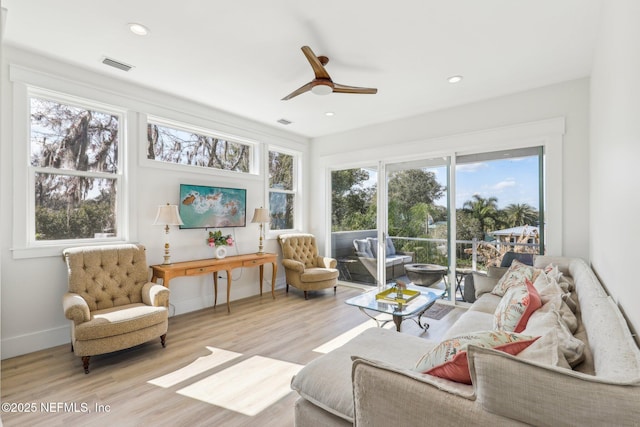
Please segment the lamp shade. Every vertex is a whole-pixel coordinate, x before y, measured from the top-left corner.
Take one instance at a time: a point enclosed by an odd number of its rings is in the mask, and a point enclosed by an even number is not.
[[[260,207],[262,208],[256,208],[254,212],[254,215],[251,221],[253,223],[266,223],[270,221],[270,217],[268,209],[264,208]]]
[[[158,207],[157,215],[153,225],[184,225],[179,214],[178,207],[177,205],[166,204],[166,205]]]

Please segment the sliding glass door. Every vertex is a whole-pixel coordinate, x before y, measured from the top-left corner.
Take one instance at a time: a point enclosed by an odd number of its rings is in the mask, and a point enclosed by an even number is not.
[[[378,235],[377,201],[378,179],[378,166],[365,167],[337,170],[331,171],[331,256],[338,260],[339,277],[341,281],[370,285],[378,284],[377,261],[373,253],[371,244]]]
[[[542,146],[507,150],[447,156],[396,162],[380,162],[375,166],[335,170],[331,172],[331,255],[337,259],[342,281],[375,286],[399,280],[446,290],[448,299],[462,299],[463,276],[473,270],[483,270],[492,265],[499,265],[506,252],[545,253],[544,186],[544,151]]]
[[[417,285],[434,287],[449,291],[449,282],[447,276],[450,265],[449,176],[450,157],[437,157],[439,158],[417,160],[387,164],[385,168],[386,172],[386,231],[387,235],[385,264],[386,280],[406,280]]]

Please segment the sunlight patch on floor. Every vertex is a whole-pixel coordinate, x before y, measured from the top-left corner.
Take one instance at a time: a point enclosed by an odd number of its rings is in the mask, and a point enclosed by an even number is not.
[[[175,371],[160,377],[148,381],[148,383],[162,387],[167,388],[196,376],[215,367],[242,356],[242,354],[207,346],[207,350],[211,351],[210,355],[200,357],[188,365]]]
[[[290,383],[292,378],[304,366],[260,356],[254,356],[224,370],[177,391],[179,394],[250,416],[254,416],[291,392]]]
[[[365,330],[373,327],[377,327],[377,323],[372,318],[333,339],[312,350],[316,352],[325,354],[341,346]],[[380,321],[386,321],[392,317],[385,314],[381,314],[375,317]],[[392,320],[383,326],[386,329],[394,329],[395,325]]]

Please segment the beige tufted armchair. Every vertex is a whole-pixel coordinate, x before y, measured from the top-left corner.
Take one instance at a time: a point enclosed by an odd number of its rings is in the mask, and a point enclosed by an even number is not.
[[[72,321],[71,332],[72,351],[82,358],[85,373],[89,373],[89,360],[91,356],[112,352],[132,347],[158,337],[164,348],[168,322],[169,290],[163,286],[149,282],[145,250],[144,246],[131,244],[103,246],[79,247],[63,250],[68,269],[68,292],[63,297],[63,307],[65,316]]]
[[[315,238],[312,234],[282,234],[278,238],[283,254],[283,258],[282,263],[285,269],[286,281],[286,289],[287,293],[290,285],[304,291],[305,300],[308,297],[307,292],[311,290],[318,290],[333,287],[335,293],[337,284],[338,272],[336,268],[337,263],[336,259],[319,256]]]

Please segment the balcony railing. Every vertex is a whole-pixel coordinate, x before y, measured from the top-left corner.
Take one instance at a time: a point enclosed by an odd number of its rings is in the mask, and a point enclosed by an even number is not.
[[[483,270],[490,266],[499,266],[504,254],[509,251],[538,254],[540,245],[536,243],[524,243],[497,241],[487,242],[475,238],[471,240],[455,240],[456,267],[469,267],[474,271],[479,269]],[[398,250],[408,250],[416,253],[416,263],[436,264],[448,266],[448,239],[417,238],[396,236],[390,236]]]
[[[539,244],[497,241],[488,242],[477,239],[470,240],[455,240],[456,268],[469,268],[473,270],[485,270],[490,266],[499,266],[504,254],[509,251],[525,253],[539,253]],[[390,236],[396,249],[400,251],[414,253],[414,263],[434,264],[449,266],[449,256],[448,243],[447,239]],[[337,232],[332,233],[332,256],[344,259],[354,255],[353,240],[377,236],[376,230],[364,230],[362,231]]]

